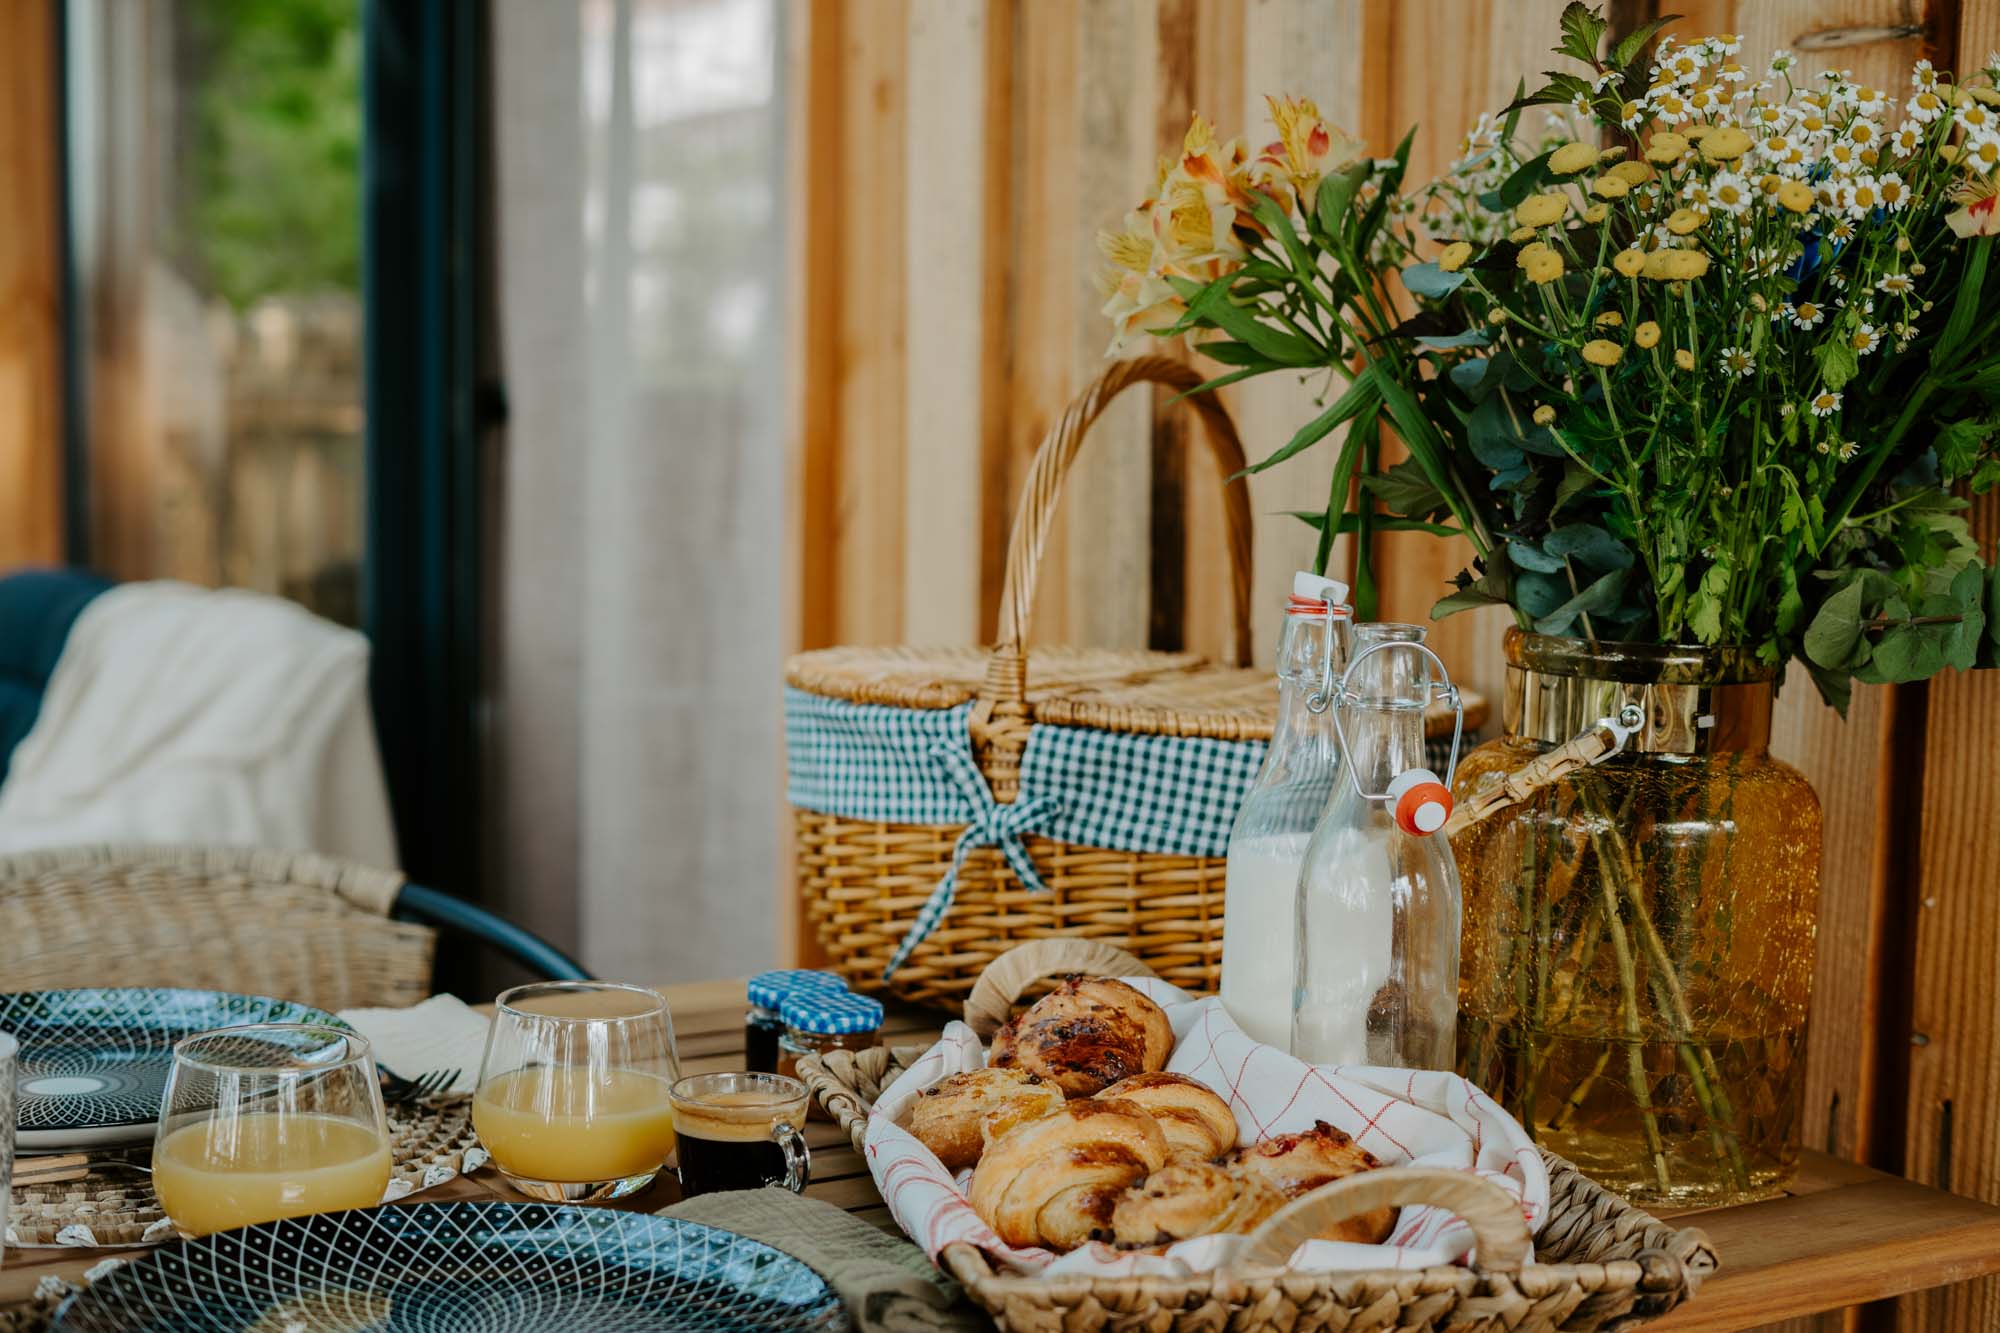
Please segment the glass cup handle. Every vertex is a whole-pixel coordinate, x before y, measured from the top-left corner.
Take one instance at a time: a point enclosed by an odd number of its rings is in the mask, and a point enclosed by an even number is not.
[[[802,1132],[787,1121],[780,1120],[773,1124],[772,1136],[782,1148],[787,1165],[783,1186],[790,1191],[802,1194],[809,1180],[809,1151]]]

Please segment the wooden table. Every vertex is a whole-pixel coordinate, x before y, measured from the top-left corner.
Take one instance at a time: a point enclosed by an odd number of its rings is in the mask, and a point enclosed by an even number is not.
[[[1703,1228],[1715,1242],[1723,1264],[1691,1303],[1648,1329],[1723,1332],[1959,1282],[2000,1272],[2000,1209],[1815,1153],[1808,1153],[1798,1180],[1782,1198],[1732,1208],[1669,1216]],[[742,1068],[743,990],[739,980],[667,986],[685,1073]],[[893,1222],[858,1154],[832,1124],[814,1120],[806,1131],[813,1155],[810,1193],[891,1230]],[[0,1265],[0,1310],[27,1302],[45,1274],[73,1278],[110,1255],[138,1256],[146,1251],[9,1249]],[[520,1200],[489,1167],[413,1197],[413,1201],[463,1199]],[[892,1009],[884,1038],[894,1045],[928,1040],[940,1026],[934,1014]],[[605,1206],[652,1211],[677,1200],[679,1187],[667,1175],[645,1192]]]

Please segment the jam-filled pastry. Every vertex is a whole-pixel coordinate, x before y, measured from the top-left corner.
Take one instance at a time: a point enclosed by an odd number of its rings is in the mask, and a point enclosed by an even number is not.
[[[910,1117],[908,1130],[954,1172],[978,1162],[988,1136],[999,1137],[1020,1122],[1048,1115],[1063,1105],[1064,1097],[1057,1085],[1017,1068],[988,1068],[953,1074],[923,1092],[917,1098]]]
[[[1240,1148],[1227,1159],[1227,1164],[1244,1175],[1256,1177],[1291,1199],[1335,1180],[1383,1165],[1371,1154],[1354,1144],[1347,1134],[1321,1120],[1311,1130],[1276,1136],[1257,1144]],[[1321,1239],[1382,1243],[1392,1232],[1398,1210],[1387,1206],[1335,1223],[1318,1234]]]
[[[1110,1229],[1116,1203],[1127,1188],[1143,1180],[1166,1164],[1167,1143],[1156,1119],[1130,1102],[1079,1098],[1068,1101],[1053,1114],[1020,1123],[989,1141],[974,1172],[968,1197],[975,1210],[1007,1244],[1069,1250]]]
[[[1123,1078],[1164,1069],[1173,1047],[1173,1034],[1165,1012],[1141,992],[1117,980],[1104,978],[1070,977],[994,1034],[989,1062],[994,1066],[1020,1068],[1056,1083],[1068,1097],[1090,1097]]]

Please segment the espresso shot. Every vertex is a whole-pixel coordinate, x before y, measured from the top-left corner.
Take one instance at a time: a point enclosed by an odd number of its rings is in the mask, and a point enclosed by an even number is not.
[[[801,1193],[809,1180],[809,1156],[799,1127],[804,1123],[809,1093],[799,1081],[777,1075],[728,1073],[695,1076],[681,1080],[673,1089],[673,1110],[678,1146],[679,1172],[683,1196],[778,1185]]]

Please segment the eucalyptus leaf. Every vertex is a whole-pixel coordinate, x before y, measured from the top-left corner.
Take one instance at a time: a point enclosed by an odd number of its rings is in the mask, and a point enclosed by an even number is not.
[[[1580,464],[1571,461],[1566,463],[1554,497],[1552,512],[1560,512],[1570,500],[1586,492],[1597,483],[1597,478]]]
[[[1450,295],[1468,280],[1469,274],[1464,271],[1446,272],[1433,261],[1414,265],[1401,271],[1401,279],[1405,288],[1414,296],[1431,299],[1441,299]]]
[[[1448,595],[1433,605],[1430,615],[1433,620],[1438,620],[1459,612],[1489,605],[1506,605],[1506,599],[1487,590],[1483,581]]]
[[[1585,523],[1574,523],[1555,529],[1542,541],[1542,548],[1552,556],[1573,558],[1593,570],[1602,571],[1631,568],[1635,559],[1633,551],[1601,526]]]
[[[1620,569],[1606,574],[1587,585],[1555,609],[1535,620],[1535,628],[1538,633],[1553,635],[1565,633],[1579,617],[1612,609],[1617,605],[1628,577],[1627,571]]]
[[[1561,573],[1565,567],[1562,557],[1551,554],[1529,542],[1510,538],[1507,543],[1508,558],[1517,568],[1544,573]]]
[[[1515,423],[1509,414],[1504,400],[1496,395],[1481,402],[1473,411],[1467,423],[1467,445],[1481,464],[1496,471],[1517,466],[1522,462],[1522,449]]]
[[[1427,347],[1446,349],[1488,345],[1492,340],[1492,334],[1481,327],[1446,336],[1430,335],[1421,335],[1418,340]]]
[[[1524,163],[1511,174],[1496,191],[1497,199],[1502,209],[1511,210],[1521,203],[1548,179],[1548,162],[1553,153],[1552,149]]]
[[[1567,584],[1549,574],[1523,570],[1514,582],[1515,603],[1523,612],[1538,620],[1553,613],[1571,597]],[[1557,631],[1541,631],[1549,634]]]

